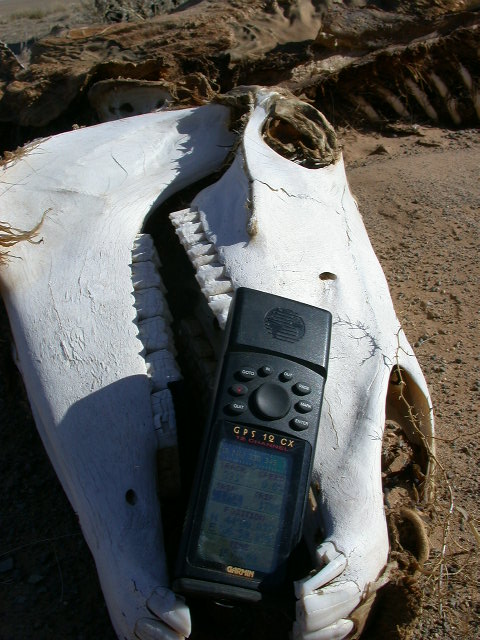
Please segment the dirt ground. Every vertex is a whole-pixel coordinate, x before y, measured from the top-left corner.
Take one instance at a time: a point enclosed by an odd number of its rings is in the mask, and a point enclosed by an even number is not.
[[[395,308],[426,376],[435,409],[438,460],[436,501],[420,510],[433,546],[424,573],[417,578],[418,597],[422,599],[421,611],[410,630],[403,629],[402,635],[411,639],[470,640],[480,637],[480,506],[478,498],[480,494],[480,333],[479,329],[480,233],[480,141],[477,130],[450,130],[415,126],[405,135],[388,136],[349,129],[340,130],[349,181],[390,286]],[[0,498],[0,640],[109,640],[114,638],[92,560],[73,514],[40,443],[19,376],[11,360],[7,321],[2,307],[0,311],[0,475],[2,487]],[[6,11],[14,2],[0,2],[0,37],[22,35],[25,41],[45,28],[44,16],[8,18]],[[395,627],[403,622],[399,603],[382,638],[397,638]],[[15,1],[15,7],[29,12],[39,6],[32,0],[29,7]],[[373,628],[363,637],[379,637]]]
[[[38,38],[48,35],[52,29],[59,28],[73,27],[88,20],[92,10],[93,2],[78,0],[44,0],[40,2],[33,0],[0,0],[0,32],[2,40],[21,49],[29,41],[34,38]]]

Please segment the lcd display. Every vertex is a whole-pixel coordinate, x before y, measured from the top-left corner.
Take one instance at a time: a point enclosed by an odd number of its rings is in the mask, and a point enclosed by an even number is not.
[[[196,554],[202,563],[241,567],[268,574],[274,570],[280,545],[292,467],[292,457],[279,452],[224,438],[219,445],[200,529]]]

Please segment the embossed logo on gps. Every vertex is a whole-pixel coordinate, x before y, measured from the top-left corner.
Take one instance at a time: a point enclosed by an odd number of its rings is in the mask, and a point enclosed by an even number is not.
[[[264,319],[264,324],[268,332],[273,338],[284,341],[293,343],[301,339],[305,333],[305,325],[303,319],[297,313],[290,309],[276,307],[270,310],[266,315]]]

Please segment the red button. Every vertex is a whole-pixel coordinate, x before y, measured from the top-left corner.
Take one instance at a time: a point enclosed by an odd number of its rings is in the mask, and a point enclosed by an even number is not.
[[[237,396],[241,396],[247,394],[248,390],[249,389],[245,386],[240,384],[236,384],[232,386],[231,386],[229,390],[232,395]]]

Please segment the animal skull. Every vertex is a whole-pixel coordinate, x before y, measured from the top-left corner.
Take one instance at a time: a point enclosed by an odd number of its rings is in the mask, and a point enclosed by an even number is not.
[[[389,547],[382,496],[380,457],[385,417],[397,420],[413,442],[432,449],[433,423],[431,404],[423,374],[395,315],[387,285],[349,188],[334,132],[320,113],[281,92],[254,88],[247,92],[246,125],[238,136],[228,129],[234,95],[221,104],[137,116],[63,134],[32,144],[2,169],[0,218],[13,230],[38,228],[38,242],[19,242],[0,272],[2,290],[11,323],[17,356],[39,432],[60,480],[76,512],[93,555],[115,630],[120,638],[165,639],[183,638],[191,634],[188,606],[170,591],[155,484],[155,451],[174,448],[177,428],[168,384],[179,377],[156,251],[150,237],[142,232],[145,220],[168,197],[223,168],[230,150],[233,159],[219,179],[197,195],[188,208],[171,214],[172,223],[195,269],[199,285],[220,325],[224,326],[233,290],[240,285],[263,290],[331,310],[334,320],[329,370],[312,481],[314,497],[304,530],[312,550],[312,573],[294,585],[298,608],[293,637],[305,640],[340,639],[362,630],[354,610],[369,603],[387,565]],[[291,151],[283,132],[295,130],[295,121],[301,130],[293,154],[305,144],[308,167],[282,156]],[[305,129],[318,143],[308,150]]]

